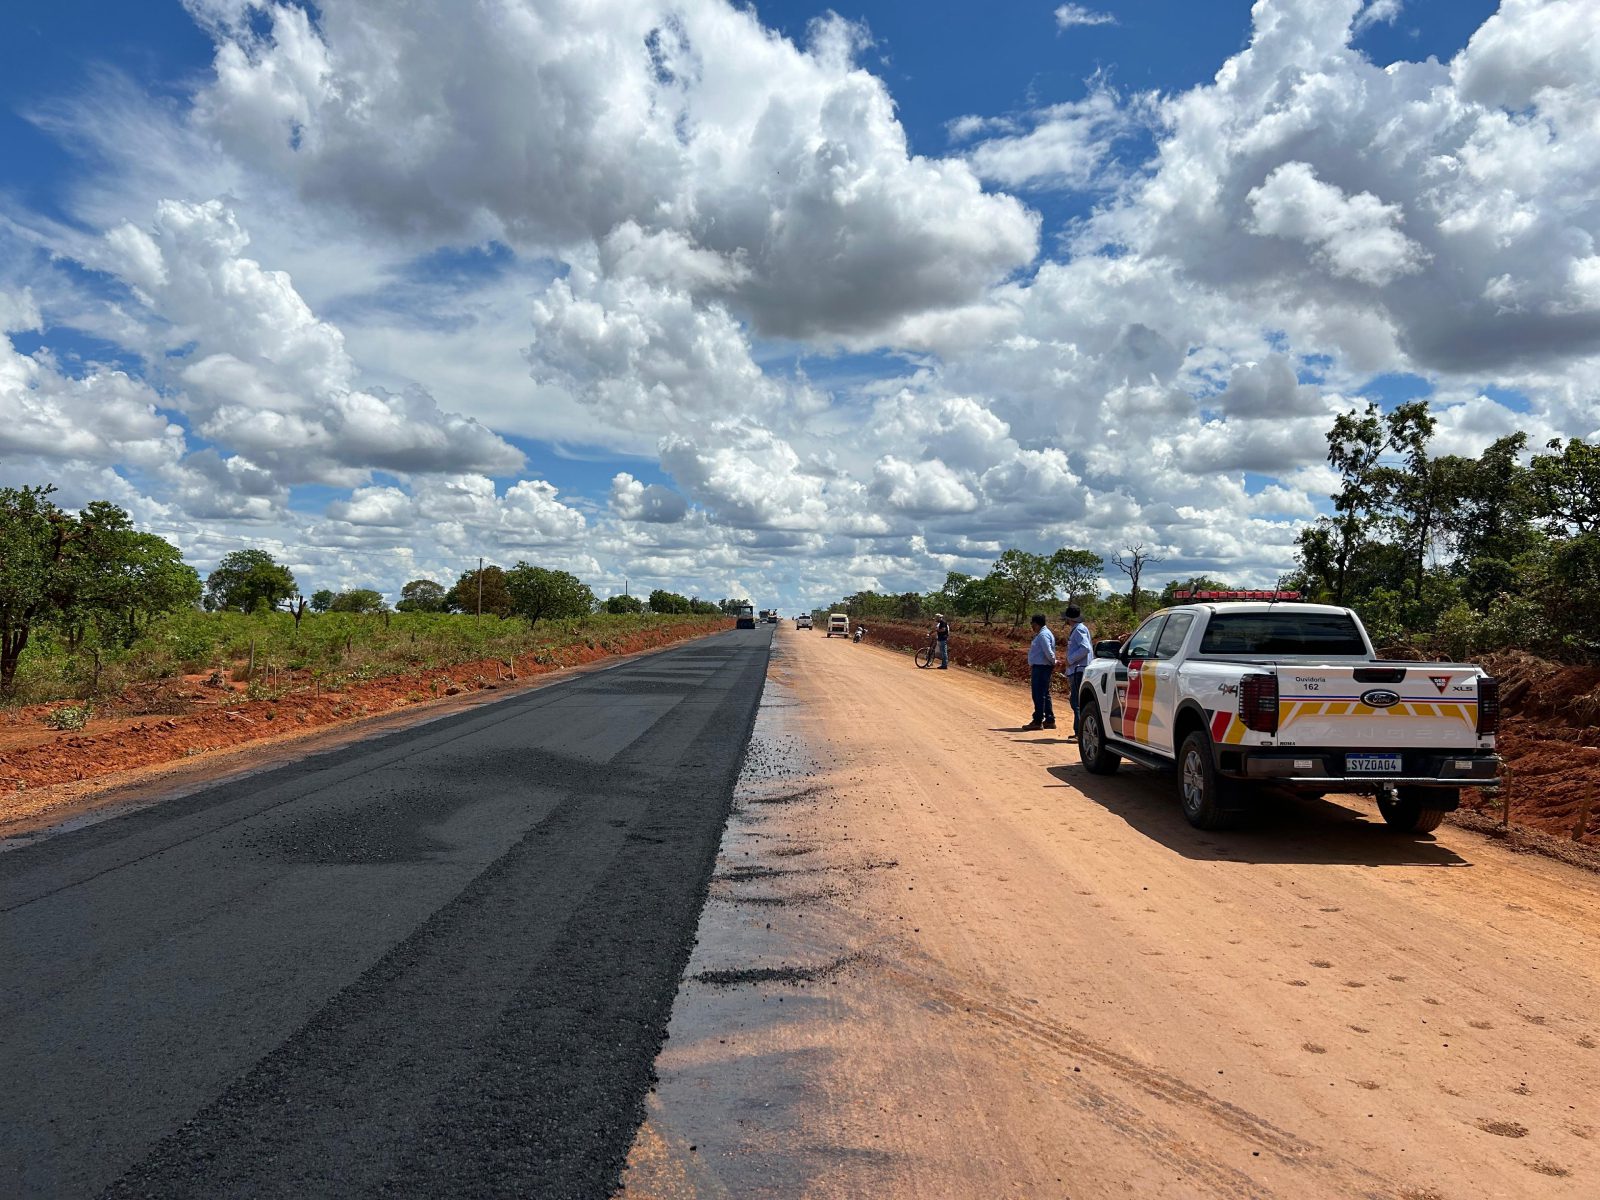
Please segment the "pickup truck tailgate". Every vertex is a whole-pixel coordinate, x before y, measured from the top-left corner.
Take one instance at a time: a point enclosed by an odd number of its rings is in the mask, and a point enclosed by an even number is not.
[[[1399,663],[1350,665],[1281,665],[1277,668],[1279,697],[1279,745],[1382,748],[1425,747],[1443,749],[1477,747],[1478,670],[1457,664]]]

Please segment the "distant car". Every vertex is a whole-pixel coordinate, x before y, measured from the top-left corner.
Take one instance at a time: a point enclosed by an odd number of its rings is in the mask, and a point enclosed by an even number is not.
[[[797,630],[801,629],[810,630],[813,628],[813,622],[810,614],[800,614],[795,619],[795,625]]]
[[[850,632],[848,615],[840,613],[831,613],[828,620],[827,636],[831,637],[836,635],[849,638]]]

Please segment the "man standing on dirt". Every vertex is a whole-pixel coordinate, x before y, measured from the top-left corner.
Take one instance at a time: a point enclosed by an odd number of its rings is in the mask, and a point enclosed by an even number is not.
[[[1070,628],[1066,654],[1066,672],[1070,702],[1073,714],[1073,733],[1067,740],[1071,742],[1077,742],[1080,722],[1080,702],[1079,695],[1085,670],[1093,656],[1092,633],[1081,615],[1081,609],[1076,605],[1069,605],[1061,615]]]
[[[1051,695],[1053,676],[1058,666],[1054,634],[1048,629],[1046,616],[1036,613],[1031,620],[1034,635],[1028,655],[1034,710],[1031,723],[1023,727],[1025,731],[1056,728]]]
[[[937,650],[940,660],[940,669],[948,669],[948,645],[950,628],[944,614],[937,614],[934,630],[937,644]]]

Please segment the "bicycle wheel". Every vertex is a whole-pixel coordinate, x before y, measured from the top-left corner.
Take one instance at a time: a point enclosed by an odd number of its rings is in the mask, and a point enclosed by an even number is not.
[[[932,648],[926,646],[918,649],[915,653],[915,661],[918,668],[926,668],[930,667],[933,661],[934,655]]]

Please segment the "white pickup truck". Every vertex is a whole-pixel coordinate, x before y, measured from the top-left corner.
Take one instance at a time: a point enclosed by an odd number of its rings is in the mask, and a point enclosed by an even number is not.
[[[1109,775],[1125,758],[1158,768],[1176,768],[1184,815],[1201,829],[1224,828],[1238,816],[1251,781],[1313,791],[1376,793],[1381,814],[1390,826],[1409,833],[1426,833],[1459,804],[1460,786],[1497,787],[1500,760],[1495,751],[1498,685],[1476,665],[1379,661],[1361,621],[1349,609],[1315,604],[1271,601],[1187,603],[1156,612],[1124,643],[1099,643],[1081,684],[1080,756],[1089,772]]]

